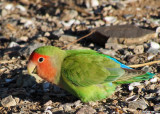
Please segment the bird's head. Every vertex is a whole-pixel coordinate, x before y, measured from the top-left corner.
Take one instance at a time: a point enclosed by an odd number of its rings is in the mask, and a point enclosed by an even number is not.
[[[36,74],[43,79],[49,82],[54,83],[55,81],[55,77],[57,76],[58,72],[57,73],[59,66],[58,68],[59,62],[59,57],[58,59],[59,53],[59,52],[63,51],[58,48],[51,46],[45,46],[38,48],[32,52],[32,54],[30,56],[29,61],[27,67],[29,74],[32,75]]]

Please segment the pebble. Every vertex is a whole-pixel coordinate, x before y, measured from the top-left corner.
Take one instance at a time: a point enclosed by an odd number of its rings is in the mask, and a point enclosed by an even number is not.
[[[5,9],[10,10],[14,10],[15,8],[13,4],[7,4],[5,7]]]
[[[74,105],[71,103],[67,103],[63,105],[63,108],[65,112],[71,111],[73,109],[70,107]]]
[[[28,27],[27,28],[30,26],[34,26],[34,22],[32,20],[28,20],[24,23],[24,27]]]
[[[145,71],[146,72],[151,72],[152,70],[152,68],[148,66],[144,66],[141,70]]]
[[[159,80],[155,77],[156,78],[152,78],[150,81],[150,82],[155,83]]]
[[[49,32],[45,32],[44,36],[49,37],[50,35],[50,33]]]
[[[64,41],[68,42],[72,42],[76,40],[77,38],[77,37],[69,35],[62,35],[59,39],[59,41],[63,41],[64,43]]]
[[[135,86],[140,86],[142,84],[139,82],[134,82],[129,85],[129,90],[132,91],[133,90]]]
[[[26,8],[25,7],[21,5],[17,5],[16,8],[20,9],[20,11],[25,12],[26,10]]]
[[[28,41],[28,37],[27,36],[23,36],[19,38],[21,39],[20,40],[27,42]]]
[[[147,105],[144,99],[139,99],[141,100],[133,101],[129,102],[129,103],[128,107],[132,109],[136,109],[139,108],[143,110],[147,108]]]
[[[138,45],[140,46],[136,46],[134,49],[134,53],[137,54],[142,54],[144,51],[144,46],[142,45]]]
[[[151,55],[150,54],[147,58],[147,60],[151,60],[157,55],[155,54]],[[157,51],[154,53],[158,53],[158,49]]]
[[[64,31],[61,29],[57,30],[55,30],[52,34],[58,37],[59,37],[64,34]]]
[[[99,1],[97,0],[91,0],[91,7],[95,7],[99,6]]]
[[[107,24],[111,24],[116,22],[117,20],[117,18],[112,16],[108,16],[104,17],[104,19],[105,20]]]
[[[15,106],[17,104],[16,101],[12,96],[13,95],[9,95],[9,96],[2,99],[1,102],[2,106],[6,107]]]
[[[150,45],[150,47],[147,51],[147,53],[151,53],[155,54],[158,53],[159,49],[160,49],[160,45],[159,44],[155,42],[151,42]]]
[[[129,19],[134,17],[134,15],[130,14],[126,14],[122,16],[126,19]]]
[[[84,107],[77,111],[76,114],[92,114],[96,113],[96,110],[89,106],[84,106]]]
[[[74,18],[78,16],[78,12],[75,10],[64,10],[63,13],[63,15],[61,15],[61,20],[63,20],[63,22],[72,20],[76,21],[75,20]]]
[[[160,38],[160,27],[157,27],[156,32],[156,37],[159,38]]]
[[[10,48],[15,47],[19,47],[19,44],[15,42],[11,42],[8,47]]]

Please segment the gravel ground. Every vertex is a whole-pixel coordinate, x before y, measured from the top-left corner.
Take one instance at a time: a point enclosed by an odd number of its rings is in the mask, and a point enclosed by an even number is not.
[[[125,64],[130,65],[146,63],[152,61],[156,61],[160,59],[160,45],[159,47],[160,39],[160,29],[156,28],[160,26],[160,4],[159,0],[89,0],[70,0],[66,2],[65,0],[44,0],[46,1],[38,0],[1,0],[0,5],[0,113],[48,113],[61,114],[65,113],[88,114],[99,113],[97,114],[120,113],[160,113],[160,78],[159,80],[160,65],[158,62],[149,66],[146,65],[135,69],[139,69],[157,74],[153,79],[140,82],[136,82],[131,84],[127,84],[117,87],[117,90],[114,95],[101,101],[84,103],[65,91],[57,87],[46,82],[42,83],[36,83],[35,79],[28,75],[26,67],[29,55],[35,48],[46,45],[53,45],[65,49],[93,49],[102,53],[110,55],[116,58]],[[91,35],[71,45],[67,45],[91,32]]]

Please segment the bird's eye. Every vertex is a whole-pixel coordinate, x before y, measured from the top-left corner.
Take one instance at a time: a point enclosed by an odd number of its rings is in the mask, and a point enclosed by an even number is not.
[[[44,59],[45,58],[41,57],[38,59],[38,63],[39,61],[40,63],[44,61]]]

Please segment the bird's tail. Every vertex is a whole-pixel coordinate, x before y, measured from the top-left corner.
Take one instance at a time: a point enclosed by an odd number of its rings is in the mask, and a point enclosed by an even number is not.
[[[155,74],[148,72],[147,73],[143,71],[139,70],[129,69],[123,69],[125,70],[125,74],[120,77],[116,80],[115,79],[114,83],[119,84],[123,84],[127,83],[138,82],[143,80],[147,80],[153,77]]]

